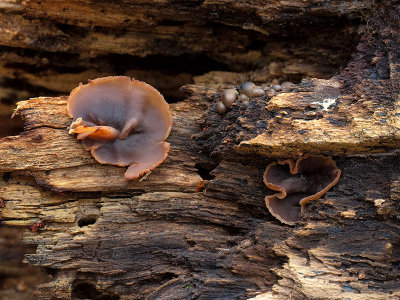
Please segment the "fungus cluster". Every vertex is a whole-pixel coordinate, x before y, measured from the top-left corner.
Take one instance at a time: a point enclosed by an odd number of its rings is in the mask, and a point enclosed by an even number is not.
[[[172,117],[167,103],[158,91],[146,83],[123,76],[108,77],[91,80],[88,84],[79,86],[72,91],[68,99],[67,108],[68,115],[73,119],[69,132],[71,134],[78,134],[77,138],[82,141],[85,149],[89,151],[99,163],[123,166],[129,166],[125,174],[125,179],[135,179],[155,168],[166,159],[170,146],[165,140],[168,136],[172,125]]]
[[[268,97],[272,97],[281,92],[289,92],[293,90],[294,84],[291,84],[293,83],[287,81],[280,84],[278,80],[274,79],[272,83],[269,88],[268,93],[267,91]]]
[[[244,82],[239,88],[239,93],[237,89],[227,89],[222,92],[221,100],[217,103],[216,107],[219,114],[224,114],[227,110],[227,108],[231,107],[236,100],[239,100],[244,105],[248,105],[250,97],[262,97],[265,93],[264,89],[258,86],[251,82]]]
[[[305,207],[309,201],[317,200],[339,181],[341,172],[337,167],[331,157],[326,157],[322,155],[307,155],[301,157],[296,161],[290,160],[278,161],[278,163],[272,163],[268,165],[264,173],[263,179],[266,186],[271,189],[279,193],[265,197],[266,206],[272,215],[285,224],[293,225],[300,220],[300,213],[303,212]]]

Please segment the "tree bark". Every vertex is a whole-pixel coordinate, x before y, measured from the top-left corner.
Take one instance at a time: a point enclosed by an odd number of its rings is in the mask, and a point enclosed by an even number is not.
[[[2,46],[0,69],[3,85],[21,85],[22,89],[9,88],[10,93],[30,94],[43,88],[51,95],[19,102],[16,112],[26,121],[23,133],[0,139],[0,171],[4,172],[0,187],[0,197],[6,202],[0,213],[3,225],[24,227],[23,243],[37,246],[36,251],[25,256],[28,263],[44,270],[51,279],[44,277],[35,295],[41,299],[281,299],[396,299],[400,297],[399,177],[400,37],[399,3],[363,1],[354,2],[330,1],[321,6],[318,1],[270,1],[266,3],[226,1],[222,2],[203,1],[169,2],[157,1],[152,4],[108,1],[101,4],[78,1],[59,2],[47,1],[2,1],[0,7],[0,42]],[[151,58],[156,63],[173,55],[181,59],[179,65],[187,63],[187,53],[198,59],[223,64],[229,68],[198,76],[199,67],[187,71],[182,67],[169,77],[180,77],[166,86],[168,90],[189,78],[196,83],[182,86],[183,101],[170,101],[174,124],[168,141],[172,146],[167,160],[148,175],[138,180],[126,181],[123,176],[125,168],[99,164],[68,131],[71,120],[66,113],[66,96],[53,97],[51,93],[67,92],[77,81],[113,73],[132,75],[129,70]],[[299,224],[292,226],[281,224],[266,209],[263,197],[275,193],[264,186],[262,176],[266,166],[277,159],[295,158],[304,153],[332,155],[342,173],[341,180],[323,198],[308,205]],[[265,96],[251,98],[248,106],[236,103],[223,116],[215,110],[222,91],[247,80],[253,80],[267,91]],[[155,79],[170,66],[162,62],[154,71],[143,67],[139,74],[153,78],[156,88],[164,79]],[[270,88],[272,79],[293,81],[278,92]],[[29,68],[38,61],[48,66],[42,73]],[[66,67],[70,61],[75,73],[71,75]],[[124,66],[114,67],[117,60]]]

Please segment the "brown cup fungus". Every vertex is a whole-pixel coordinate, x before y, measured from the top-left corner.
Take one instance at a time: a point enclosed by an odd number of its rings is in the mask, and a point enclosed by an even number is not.
[[[293,225],[300,220],[300,213],[304,211],[306,204],[310,201],[319,199],[323,195],[338,182],[341,172],[337,167],[331,157],[326,157],[322,155],[307,155],[301,157],[296,161],[290,160],[278,161],[278,163],[272,163],[268,165],[264,173],[263,179],[266,186],[271,189],[279,192],[274,195],[265,197],[266,206],[272,215],[285,224]]]
[[[99,163],[123,166],[129,166],[125,174],[125,179],[135,179],[155,168],[166,159],[170,146],[165,140],[169,135],[172,124],[172,116],[167,103],[158,91],[146,83],[122,76],[108,77],[91,80],[88,84],[79,86],[72,91],[68,99],[67,108],[68,115],[74,120],[70,127],[69,134],[77,134],[78,139],[82,140],[85,149],[89,151]]]

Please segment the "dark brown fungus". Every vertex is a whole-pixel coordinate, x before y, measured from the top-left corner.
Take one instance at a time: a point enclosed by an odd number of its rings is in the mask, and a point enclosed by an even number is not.
[[[256,97],[260,97],[264,95],[265,93],[264,89],[258,86],[257,86],[253,89],[252,94],[252,96]]]
[[[239,92],[240,90],[240,94],[243,94],[249,97],[250,97],[254,96],[252,94],[253,89],[257,86],[254,83],[250,82],[244,82],[240,87]]]
[[[69,132],[71,134],[78,134],[77,138],[83,141],[84,148],[91,152],[93,156],[99,163],[123,166],[129,166],[125,174],[126,179],[135,179],[155,168],[166,159],[170,146],[165,140],[168,136],[172,125],[172,116],[167,103],[158,91],[146,83],[123,76],[97,78],[85,85],[81,85],[73,90],[68,98],[67,109],[68,115],[74,119]]]
[[[228,108],[232,106],[236,99],[238,94],[237,90],[233,89],[226,89],[222,94],[221,98],[221,102],[225,105],[224,106]]]
[[[226,106],[221,102],[223,101],[219,101],[216,106],[217,110],[218,113],[220,114],[224,114],[227,110]]]
[[[273,89],[278,92],[282,90],[282,89],[281,85],[277,84],[275,84],[272,86],[272,90]]]
[[[279,192],[274,195],[265,197],[266,206],[272,215],[285,224],[293,225],[300,220],[300,213],[304,211],[306,204],[310,201],[319,199],[323,195],[338,182],[341,172],[337,167],[331,157],[326,157],[322,155],[312,155],[306,154],[296,161],[290,160],[278,161],[278,163],[271,163],[265,170],[263,179],[266,186],[271,189]]]
[[[249,101],[249,97],[243,94],[239,94],[238,99],[240,102]]]

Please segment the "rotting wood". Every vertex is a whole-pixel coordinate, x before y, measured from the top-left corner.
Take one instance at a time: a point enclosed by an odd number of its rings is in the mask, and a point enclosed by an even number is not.
[[[270,157],[295,158],[304,153],[322,153],[336,155],[347,155],[357,153],[377,153],[399,148],[400,82],[399,36],[395,33],[398,28],[395,15],[380,24],[380,29],[372,30],[373,26],[365,33],[352,60],[344,71],[328,80],[320,79],[305,79],[299,84],[282,91],[275,95],[254,98],[248,108],[239,104],[222,117],[216,111],[215,107],[211,109],[204,123],[205,131],[199,138],[204,140],[203,144],[214,157],[230,155],[232,146],[238,152],[243,154],[258,153]],[[219,97],[223,87],[220,88],[216,97]]]
[[[168,159],[141,183],[121,181],[124,170],[117,167],[98,165],[83,149],[82,145],[66,133],[70,120],[65,113],[65,98],[41,98],[20,102],[18,112],[27,120],[25,132],[19,136],[2,139],[0,143],[1,170],[8,172],[0,183],[0,195],[5,201],[5,207],[0,209],[0,215],[5,224],[29,227],[41,220],[44,226],[35,233],[26,231],[23,242],[39,246],[26,258],[30,264],[44,268],[54,276],[51,281],[40,286],[36,296],[43,299],[56,298],[165,299],[190,298],[209,299],[216,296],[229,299],[243,299],[255,296],[259,299],[396,299],[400,297],[399,282],[400,236],[399,232],[400,166],[396,151],[398,139],[396,113],[399,87],[398,24],[398,8],[378,12],[377,19],[366,28],[362,40],[346,71],[329,81],[311,79],[294,86],[292,91],[272,97],[254,99],[246,110],[235,107],[222,117],[213,108],[222,89],[186,85],[183,89],[189,96],[185,101],[172,105],[175,126],[168,140],[173,148]],[[335,159],[343,174],[339,183],[320,200],[308,206],[300,224],[295,227],[284,226],[267,213],[263,199],[269,193],[262,181],[263,170],[275,157],[296,155],[295,147],[285,139],[286,144],[279,144],[280,140],[266,130],[266,122],[283,137],[297,136],[309,122],[332,129],[333,143],[311,134],[295,145],[300,152],[319,151],[336,155]],[[342,126],[362,135],[363,140],[351,139],[336,134]],[[294,123],[293,128],[285,125],[275,112],[285,110]],[[323,100],[337,94],[337,88],[340,92],[340,104],[324,107]],[[245,151],[241,149],[250,139],[267,133],[272,139],[247,145]],[[352,128],[351,124],[367,126],[377,135]],[[204,183],[204,191],[195,193],[199,182]],[[337,122],[323,123],[328,117]],[[370,149],[383,153],[375,156]],[[346,157],[349,153],[362,155]],[[294,107],[288,100],[297,101]]]
[[[127,181],[123,179],[124,168],[115,167],[108,165],[101,165],[95,161],[89,152],[82,152],[83,147],[80,141],[72,139],[67,129],[72,120],[66,113],[66,97],[63,98],[40,98],[21,102],[16,113],[21,113],[26,120],[26,130],[21,136],[4,138],[0,146],[2,153],[0,160],[1,170],[6,171],[18,170],[27,171],[41,183],[55,190],[90,191],[113,191],[121,189],[130,190],[137,190],[144,192],[157,189],[157,185],[161,190],[182,191],[195,191],[201,178],[197,173],[195,166],[196,160],[192,156],[196,157],[196,146],[191,141],[191,135],[197,132],[198,126],[193,127],[193,118],[198,117],[204,110],[205,104],[191,105],[186,102],[171,105],[175,124],[170,137],[171,149],[166,162],[154,170],[148,178],[142,182],[132,181]],[[189,172],[184,172],[186,168]]]
[[[105,3],[95,3],[91,1],[28,1],[0,0],[0,86],[5,89],[0,91],[0,96],[7,102],[41,96],[56,96],[67,93],[82,80],[111,75],[124,75],[137,78],[156,87],[169,99],[183,98],[177,91],[179,87],[192,81],[194,76],[200,76],[209,71],[229,71],[242,74],[252,70],[263,70],[265,82],[282,77],[297,80],[305,76],[328,79],[345,66],[358,40],[358,27],[361,17],[372,12],[375,5],[369,0],[358,1],[356,6],[350,2],[330,1],[321,6],[318,1],[272,1],[257,4],[252,1],[191,1],[183,3],[179,1],[153,1],[151,5],[142,1],[109,1]]]

